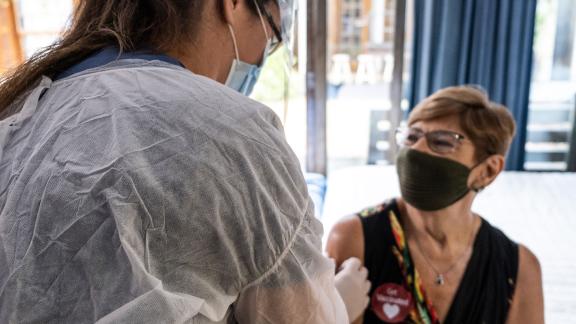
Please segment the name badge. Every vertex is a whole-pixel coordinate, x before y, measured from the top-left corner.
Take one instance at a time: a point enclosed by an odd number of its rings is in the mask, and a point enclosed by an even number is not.
[[[382,320],[389,323],[398,323],[404,321],[408,315],[413,305],[412,295],[402,286],[392,283],[387,283],[378,287],[374,292],[371,299],[371,310]]]

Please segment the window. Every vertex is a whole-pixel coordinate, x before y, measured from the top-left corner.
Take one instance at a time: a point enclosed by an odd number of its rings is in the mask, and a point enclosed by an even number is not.
[[[327,109],[327,132],[328,172],[341,168],[356,165],[390,163],[393,159],[389,153],[388,135],[392,127],[388,119],[390,110],[390,90],[394,62],[393,49],[396,0],[364,0],[352,1],[334,0],[329,3],[333,7],[329,21],[340,21],[340,24],[331,24],[328,32],[330,41],[328,57],[329,69],[328,75],[329,89]],[[344,20],[350,10],[354,20],[351,24]],[[407,10],[407,25],[411,25],[410,10]],[[405,72],[409,71],[408,64],[405,64]],[[408,80],[408,73],[405,73],[404,80]],[[405,45],[410,45],[408,40]],[[410,37],[409,32],[405,36]]]
[[[58,38],[66,26],[72,12],[73,4],[73,0],[17,0],[17,12],[20,19],[20,33],[21,43],[26,57],[29,57],[40,49],[50,45]]]
[[[41,49],[52,44],[61,34],[65,27],[72,12],[73,0],[20,0],[16,1],[0,1],[0,43],[2,50],[0,54],[0,73],[7,69],[15,66]]]
[[[389,162],[387,136],[392,126],[388,120],[388,112],[390,108],[389,90],[392,82],[392,72],[394,64],[393,49],[396,0],[328,0],[328,76],[327,127],[326,131],[328,158],[328,172],[342,167]],[[277,76],[282,74],[284,63],[280,54],[276,54],[268,60],[252,97],[275,110],[283,121],[287,140],[303,164],[306,160],[306,133],[307,109],[305,93],[306,67],[306,0],[300,0],[299,12],[298,34],[302,35],[298,40],[298,68],[290,71],[289,101],[285,104],[283,90],[285,81]],[[405,70],[409,71],[409,64],[405,64]],[[408,72],[403,79],[408,80]],[[408,14],[408,26],[411,19]],[[405,36],[411,37],[408,31]],[[407,13],[412,13],[408,7]],[[408,39],[406,45],[411,45]]]
[[[540,0],[538,3],[536,29],[536,34],[534,42],[534,63],[531,96],[530,100],[526,149],[525,169],[533,171],[563,171],[567,169],[567,163],[570,151],[570,138],[574,128],[576,85],[576,7],[571,0]]]

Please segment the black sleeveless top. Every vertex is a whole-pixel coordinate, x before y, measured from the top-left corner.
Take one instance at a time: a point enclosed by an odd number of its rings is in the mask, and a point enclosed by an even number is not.
[[[501,231],[489,224],[486,220],[482,219],[482,223],[474,241],[473,252],[444,323],[485,323],[490,324],[505,323],[513,296],[518,267],[518,245],[505,236]],[[408,279],[399,262],[400,257],[393,247],[397,245],[398,234],[390,217],[391,212],[401,218],[395,199],[387,203],[367,209],[357,214],[361,220],[365,241],[365,265],[369,272],[369,279],[373,285],[370,292],[371,303],[364,315],[364,324],[381,323],[392,323],[400,321],[385,321],[376,308],[374,302],[376,297],[374,292],[380,287],[389,287],[391,283],[401,286],[414,295],[418,295],[413,286],[415,280]],[[416,316],[408,316],[399,322],[406,323],[438,323],[433,314],[432,319],[420,318]],[[386,304],[387,310],[398,311],[391,306]],[[412,314],[418,313],[417,307],[413,305]],[[406,258],[411,259],[406,245]],[[436,312],[431,308],[432,313]]]

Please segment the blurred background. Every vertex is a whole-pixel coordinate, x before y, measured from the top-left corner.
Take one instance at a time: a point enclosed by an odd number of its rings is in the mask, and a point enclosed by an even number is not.
[[[390,90],[395,62],[394,48],[397,20],[397,0],[329,0],[326,7],[326,122],[325,127],[326,139],[326,166],[322,173],[357,165],[390,163],[391,158],[387,132],[395,126],[388,120],[392,106]],[[537,0],[530,89],[523,161],[520,169],[567,171],[570,146],[570,134],[574,126],[574,113],[576,86],[576,51],[574,47],[576,36],[576,2],[572,0]],[[0,0],[0,73],[16,65],[40,49],[53,43],[67,25],[73,6],[73,0]],[[281,51],[269,60],[253,96],[273,108],[284,121],[288,140],[305,165],[307,146],[306,52],[307,48],[307,2],[300,1],[297,52],[296,66],[286,76],[285,61]],[[403,62],[402,76],[401,109],[405,112],[409,107],[409,82],[411,77],[414,16],[414,0],[400,1],[406,8],[402,23],[404,48],[401,58]]]

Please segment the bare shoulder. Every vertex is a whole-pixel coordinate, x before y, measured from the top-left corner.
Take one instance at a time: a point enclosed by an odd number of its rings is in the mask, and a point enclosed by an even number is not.
[[[338,268],[342,262],[351,257],[358,257],[363,263],[364,259],[364,236],[361,221],[355,214],[344,218],[333,226],[329,233],[326,247],[326,251],[329,257],[335,259]]]
[[[544,308],[541,265],[535,254],[525,246],[520,244],[519,247],[519,264],[514,297],[511,305],[507,324],[519,323],[544,323]]]
[[[522,294],[523,293],[529,294],[529,296],[523,296],[531,298],[538,294],[542,294],[542,272],[540,263],[536,255],[532,251],[522,244],[519,244],[519,262],[517,278],[517,284],[516,288],[518,293]]]
[[[541,277],[541,268],[539,260],[533,252],[525,246],[519,243],[519,276],[522,274],[533,279]]]

